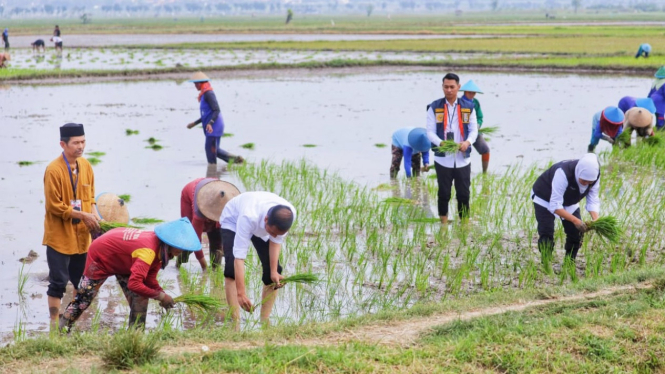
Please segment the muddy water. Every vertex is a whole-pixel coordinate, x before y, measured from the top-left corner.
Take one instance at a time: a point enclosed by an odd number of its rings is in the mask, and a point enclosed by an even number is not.
[[[0,91],[0,121],[3,131],[0,141],[1,230],[4,257],[0,263],[0,330],[7,339],[19,320],[30,331],[45,330],[48,316],[45,297],[47,267],[41,239],[44,212],[42,179],[46,163],[59,156],[58,125],[73,121],[86,124],[87,150],[107,152],[95,168],[97,192],[108,191],[131,195],[130,212],[133,217],[154,217],[168,220],[179,217],[179,198],[182,187],[191,180],[209,173],[203,150],[204,138],[201,128],[186,130],[185,125],[197,118],[196,92],[190,83],[167,81],[48,86],[4,86]],[[263,79],[260,71],[253,77],[212,81],[221,106],[227,132],[234,136],[222,139],[222,147],[251,161],[305,158],[319,166],[339,172],[344,178],[372,186],[389,182],[391,133],[402,126],[425,126],[425,105],[441,95],[441,71],[394,73],[383,70],[379,73],[336,75],[318,72]],[[502,132],[491,139],[491,171],[500,173],[507,165],[517,162],[533,163],[575,157],[585,152],[589,139],[592,114],[608,105],[615,105],[622,95],[643,96],[648,90],[651,79],[592,76],[535,74],[531,75],[459,72],[463,80],[473,79],[486,93],[478,96],[482,104],[486,126],[499,126]],[[114,281],[110,280],[103,288],[98,307],[105,325],[120,325],[129,312]],[[19,258],[27,255],[29,250],[35,250],[41,256],[25,269],[29,275],[22,299],[18,294]],[[171,264],[160,276],[171,294],[178,295],[180,286],[176,268]],[[285,299],[279,299],[275,313],[282,321],[298,321]],[[156,137],[164,147],[161,151],[146,149],[148,137]],[[157,305],[152,305],[148,324],[153,327],[159,319]],[[220,164],[213,173],[236,183]],[[474,152],[471,166],[475,175],[480,169],[480,157]],[[125,136],[126,128],[140,130],[140,135]],[[240,144],[255,142],[255,150],[242,149]],[[20,167],[17,161],[38,161],[35,165]],[[87,313],[82,326],[90,325],[93,313]],[[389,146],[384,148],[374,147],[378,142]],[[302,144],[315,144],[315,148],[304,148]],[[198,267],[190,263],[193,273]]]
[[[226,42],[290,41],[333,41],[356,40],[387,40],[410,39],[449,39],[498,37],[493,35],[454,35],[450,34],[436,35],[371,34],[127,34],[105,35],[74,35],[62,34],[64,47],[90,47],[128,45],[159,45],[181,43]],[[53,43],[49,41],[50,35],[37,35],[33,36],[11,36],[10,41],[13,48],[20,47],[29,48],[32,42],[40,38],[53,48]],[[502,37],[521,37],[519,36],[498,36]]]
[[[77,70],[91,70],[100,69],[109,70],[173,68],[177,66],[192,67],[230,66],[263,63],[276,63],[285,64],[330,61],[336,59],[346,59],[376,61],[380,60],[395,61],[436,61],[440,62],[488,57],[485,53],[402,53],[396,52],[308,51],[226,50],[185,50],[113,49],[77,49],[67,49],[62,55],[51,51],[47,53],[37,53],[26,49],[13,51],[10,67],[15,68]],[[515,58],[533,58],[534,54],[491,54],[492,58],[502,58],[508,56]]]

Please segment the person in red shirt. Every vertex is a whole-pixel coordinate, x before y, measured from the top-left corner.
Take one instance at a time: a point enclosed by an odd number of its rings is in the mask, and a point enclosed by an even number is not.
[[[185,251],[196,251],[201,249],[201,244],[188,218],[182,218],[176,221],[167,222],[156,227],[154,232],[130,228],[118,228],[110,230],[92,243],[89,249],[83,276],[79,284],[78,292],[74,300],[66,307],[59,324],[61,331],[69,331],[75,322],[89,306],[108,277],[115,276],[122,289],[130,307],[129,327],[145,325],[149,299],[159,300],[162,307],[168,309],[175,307],[173,298],[164,292],[157,280],[157,272],[166,267],[170,259]]]
[[[181,194],[181,217],[186,217],[190,220],[199,240],[201,240],[202,232],[206,232],[208,237],[211,265],[215,268],[221,265],[221,260],[224,256],[222,248],[221,235],[221,229],[219,221],[223,208],[230,199],[241,193],[233,184],[213,178],[199,178],[185,185]],[[194,252],[204,272],[207,268],[207,263],[202,250]],[[187,263],[191,252],[183,252],[177,257],[176,264],[177,268],[183,263]]]

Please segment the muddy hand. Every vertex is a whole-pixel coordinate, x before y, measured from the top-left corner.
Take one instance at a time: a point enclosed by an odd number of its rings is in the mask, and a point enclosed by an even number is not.
[[[577,223],[576,221],[575,223],[575,227],[582,233],[588,231],[588,227],[584,221],[578,219]]]
[[[246,295],[242,294],[238,294],[237,299],[238,297],[238,302],[242,309],[248,312],[253,312],[253,308],[252,304],[250,300]]]

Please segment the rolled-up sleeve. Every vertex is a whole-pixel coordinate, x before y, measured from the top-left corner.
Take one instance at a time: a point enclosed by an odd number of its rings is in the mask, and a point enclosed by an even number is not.
[[[600,184],[601,181],[600,178],[598,180],[591,188],[588,195],[586,197],[586,207],[587,211],[591,212],[595,212],[600,213],[600,200],[599,196]]]
[[[44,177],[45,208],[47,212],[64,220],[70,219],[71,215],[72,207],[63,201],[61,181],[53,170],[47,170]]]
[[[471,144],[475,143],[477,139],[478,133],[478,128],[477,117],[475,111],[473,111],[470,116],[468,128],[469,128],[469,135],[467,139]]]
[[[240,216],[237,222],[236,230],[233,248],[233,252],[234,258],[244,260],[247,256],[253,233],[255,230],[254,224],[250,218],[246,216]]]
[[[549,202],[549,207],[548,209],[553,215],[556,210],[564,208],[563,203],[564,199],[563,196],[568,186],[568,182],[565,173],[559,168],[555,173],[555,174],[552,180],[552,189],[551,196]]]
[[[427,116],[426,125],[428,139],[438,147],[442,141],[436,134],[436,120],[434,110],[430,107],[427,112]]]

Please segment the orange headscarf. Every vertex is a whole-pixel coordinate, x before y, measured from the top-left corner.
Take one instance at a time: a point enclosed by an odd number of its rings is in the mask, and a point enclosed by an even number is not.
[[[201,88],[198,97],[198,101],[200,102],[202,97],[205,93],[206,92],[211,91],[213,90],[209,82],[205,81],[207,82],[201,82]]]

